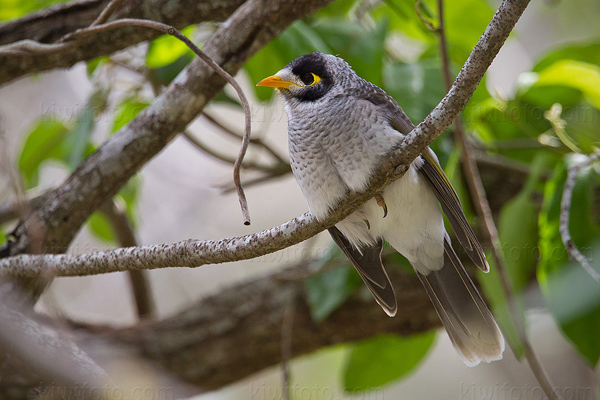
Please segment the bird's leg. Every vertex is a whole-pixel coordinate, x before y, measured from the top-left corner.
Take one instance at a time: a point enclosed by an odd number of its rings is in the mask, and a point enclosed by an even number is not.
[[[385,218],[386,217],[388,212],[386,203],[381,193],[377,193],[374,197],[378,205],[383,208],[384,212],[383,218]]]

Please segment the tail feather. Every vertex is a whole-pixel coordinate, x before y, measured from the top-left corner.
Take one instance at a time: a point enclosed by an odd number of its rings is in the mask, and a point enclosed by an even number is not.
[[[383,243],[381,239],[373,245],[368,247],[363,247],[360,251],[352,246],[352,245],[339,229],[333,227],[328,229],[334,241],[342,250],[352,263],[377,302],[389,316],[394,316],[397,311],[397,306],[395,294],[388,276],[383,266],[381,259],[381,254]]]
[[[454,346],[467,366],[476,366],[482,361],[488,362],[501,359],[505,346],[503,337],[491,313],[484,302],[451,246],[447,236],[445,242],[444,268],[425,275],[417,272]]]

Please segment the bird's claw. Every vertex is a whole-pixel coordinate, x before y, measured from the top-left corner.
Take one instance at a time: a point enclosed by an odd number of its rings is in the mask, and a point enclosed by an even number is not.
[[[370,228],[370,224],[368,220],[366,219],[362,220],[364,221],[366,225],[368,230],[370,230],[371,226]]]
[[[375,195],[375,199],[378,205],[383,208],[384,212],[383,218],[385,218],[386,217],[388,213],[387,206],[383,197],[381,193],[378,193]]]

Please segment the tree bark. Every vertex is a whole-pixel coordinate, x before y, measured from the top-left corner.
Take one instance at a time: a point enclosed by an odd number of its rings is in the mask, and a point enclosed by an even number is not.
[[[27,74],[45,71],[56,68],[68,68],[79,62],[110,54],[141,42],[157,37],[161,33],[151,30],[132,27],[123,27],[101,33],[84,41],[79,45],[62,51],[48,54],[44,53],[38,54],[25,52],[17,53],[3,53],[7,46],[0,47],[0,85]],[[26,16],[18,20],[0,25],[0,45],[6,45],[25,40],[33,40],[43,43],[52,43],[71,32],[90,25],[107,4],[108,0],[85,0],[61,4]],[[114,18],[135,18],[148,19],[168,24],[180,29],[186,26],[208,21],[224,21],[242,4],[244,0],[211,0],[207,1],[175,0],[152,1],[148,0],[131,0],[126,2],[122,8],[115,13]]]
[[[97,352],[98,344],[92,346],[87,342],[102,339],[106,348],[113,347],[126,354],[152,360],[164,368],[163,374],[172,374],[204,390],[217,389],[281,362],[282,325],[291,301],[296,303],[293,318],[291,356],[295,357],[332,345],[365,339],[384,333],[408,335],[439,327],[440,321],[417,277],[392,266],[388,270],[396,291],[399,309],[396,317],[391,318],[384,314],[371,297],[359,291],[321,323],[316,323],[312,320],[304,292],[304,279],[307,271],[305,266],[295,266],[274,274],[230,287],[200,301],[178,314],[161,321],[146,321],[129,328],[122,329],[74,324],[79,329],[71,334],[82,349],[92,356]],[[0,394],[16,387],[26,396],[28,389],[39,388],[40,383],[36,361],[32,360],[29,369],[23,369],[21,360],[14,356],[3,368],[3,378],[0,382]],[[115,372],[107,369],[109,377]]]

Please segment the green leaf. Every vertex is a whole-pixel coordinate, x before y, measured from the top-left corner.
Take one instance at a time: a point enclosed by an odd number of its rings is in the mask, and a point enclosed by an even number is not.
[[[112,226],[109,221],[102,213],[98,212],[94,212],[88,220],[87,225],[91,233],[97,238],[103,241],[113,243],[117,240]]]
[[[33,11],[44,8],[56,3],[63,2],[67,0],[0,0],[0,21],[15,19],[23,16]]]
[[[95,123],[94,109],[88,105],[78,116],[75,126],[69,133],[61,145],[64,151],[67,156],[66,161],[68,166],[73,170],[77,167],[82,160],[89,154],[90,147],[90,140],[94,129]]]
[[[30,188],[37,185],[39,167],[45,160],[56,157],[60,145],[67,134],[68,130],[66,126],[62,123],[54,120],[46,120],[42,118],[28,135],[20,155],[18,164],[20,171],[24,174],[26,188]]]
[[[524,307],[522,299],[522,291],[526,286],[537,264],[538,222],[537,208],[531,197],[531,191],[526,188],[513,199],[504,205],[500,212],[498,229],[500,242],[502,246],[506,270],[510,278],[511,286],[514,296],[521,326],[525,326]],[[502,284],[497,266],[495,264],[492,272],[487,276],[479,275],[480,281],[485,280],[484,291],[491,303],[499,324],[505,334],[509,345],[518,359],[522,358],[523,350],[513,318],[510,314],[506,298],[502,289]]]
[[[388,335],[383,335],[355,344],[350,351],[344,370],[344,389],[348,392],[359,392],[382,386],[393,381],[401,378],[412,372],[425,357],[427,353],[432,346],[436,335],[436,331],[430,331],[425,333],[404,337]]]
[[[91,77],[99,66],[103,64],[109,60],[109,58],[105,56],[101,56],[88,61],[87,64],[87,71],[88,77]]]
[[[384,68],[383,77],[383,88],[396,100],[411,119],[415,123],[422,120],[438,103],[443,97],[445,93],[439,67],[439,61],[432,59],[429,59],[410,64],[396,63],[386,64]]]
[[[413,40],[422,45],[431,45],[437,43],[437,38],[419,18],[414,9],[415,2],[410,0],[388,0],[381,2],[380,7],[374,2],[373,9],[370,13],[374,20],[378,23],[383,20],[388,20],[390,24],[390,29],[395,33]],[[421,3],[420,9],[423,10],[425,4]]]
[[[150,104],[145,101],[135,98],[128,98],[119,104],[116,109],[114,115],[113,125],[111,129],[111,133],[114,133],[119,130],[134,118],[145,108]]]
[[[346,301],[351,294],[355,292],[362,282],[353,268],[347,266],[337,267],[338,268],[327,269],[317,274],[311,276],[305,280],[305,289],[309,306],[313,320],[317,322],[321,322]],[[333,251],[337,252],[337,248]]]
[[[594,64],[600,66],[600,43],[592,43],[583,45],[577,44],[561,48],[553,51],[539,60],[533,68],[533,72],[540,72],[556,62],[561,60],[568,59]]]
[[[151,82],[158,84],[167,85],[171,83],[179,74],[189,63],[193,58],[193,54],[186,53],[171,63],[166,65],[155,68],[150,70]]]
[[[507,342],[517,359],[520,360],[524,357],[524,350],[517,330],[507,303],[506,297],[502,288],[501,278],[496,264],[493,257],[489,254],[486,254],[490,267],[490,272],[486,274],[479,270],[477,272],[477,279],[488,302]],[[525,322],[523,298],[515,294],[514,299],[517,313],[517,317],[523,325]]]
[[[348,16],[351,10],[357,2],[357,0],[338,0],[330,3],[315,14],[316,18],[323,17],[333,17]]]
[[[7,241],[7,238],[3,232],[3,231],[0,230],[0,245],[1,245]]]
[[[564,86],[579,90],[586,97],[587,101],[595,107],[600,109],[600,66],[579,61],[569,60],[560,60],[540,71],[536,76],[532,74],[532,87],[549,86]]]
[[[486,28],[495,13],[489,6],[487,2],[479,0],[454,0],[448,3],[448,7],[444,7],[445,15],[445,29],[448,42],[452,45],[449,52],[453,61],[462,65]]]
[[[173,63],[181,57],[187,54],[191,58],[194,54],[185,43],[171,35],[165,34],[151,41],[146,57],[146,63],[149,68],[153,69],[166,66]],[[186,36],[191,39],[196,30],[195,26],[189,26],[180,31]]]
[[[541,152],[532,165],[530,175],[521,192],[502,207],[499,218],[498,231],[506,268],[510,281],[521,326],[525,326],[524,309],[522,294],[537,264],[538,256],[538,210],[533,200],[534,190],[540,185],[541,177],[553,160]],[[523,358],[523,350],[513,318],[510,313],[506,297],[502,288],[502,281],[493,257],[487,257],[491,265],[489,275],[478,270],[478,280],[481,284],[484,293],[493,309],[496,319],[502,330],[509,345],[518,359]]]
[[[505,256],[506,267],[511,277],[511,282],[513,286],[513,290],[518,293],[525,287],[537,263],[538,221],[537,208],[531,197],[530,193],[522,191],[519,195],[504,205],[501,210],[498,229],[500,242]]]
[[[538,256],[538,209],[533,199],[533,192],[540,180],[540,176],[545,170],[549,161],[542,152],[534,162],[531,168],[530,176],[524,187],[519,194],[504,205],[500,212],[498,230],[500,243],[501,243],[507,270],[510,276],[514,292],[519,293],[526,286],[537,264]]]
[[[383,80],[383,62],[385,54],[385,39],[387,35],[389,24],[387,20],[383,20],[372,29],[366,29],[357,22],[350,22],[340,19],[329,19],[315,24],[314,28],[329,48],[335,49],[334,53],[338,55],[349,63],[358,75],[367,80],[379,86],[382,86]]]

